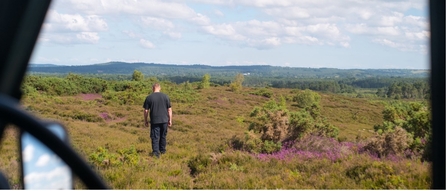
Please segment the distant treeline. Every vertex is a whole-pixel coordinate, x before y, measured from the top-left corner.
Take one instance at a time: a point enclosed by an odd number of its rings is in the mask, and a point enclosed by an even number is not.
[[[287,78],[265,78],[249,76],[245,76],[243,84],[244,86],[253,87],[265,87],[282,88],[299,89],[303,90],[308,89],[321,92],[340,93],[356,93],[356,89],[360,88],[363,89],[377,89],[376,95],[383,98],[410,99],[414,98],[417,99],[428,99],[430,91],[428,81],[426,78],[405,78],[397,77],[399,78],[392,77],[384,78],[374,77],[359,79],[352,78],[338,79],[325,79],[307,78],[303,79]],[[187,81],[192,82],[197,82],[201,80],[201,78],[186,77],[164,77],[163,79],[177,83],[182,83]],[[233,78],[227,77],[215,77],[211,76],[211,82],[220,85],[230,84]]]
[[[244,77],[243,85],[247,87],[265,87],[282,88],[299,89],[303,90],[308,89],[315,91],[335,93],[356,93],[356,89],[376,89],[378,97],[398,99],[428,99],[430,94],[428,80],[424,78],[395,78],[391,77],[387,78],[381,78],[375,77],[359,79],[352,78],[338,79],[316,79],[309,78],[305,79],[287,78],[265,78],[249,76]],[[58,75],[28,75],[23,84],[23,89],[25,93],[40,91],[53,95],[74,95],[80,93],[101,93],[107,90],[114,91],[123,91],[135,88],[139,88],[150,89],[150,84],[145,84],[157,81],[163,81],[176,84],[189,83],[199,83],[203,77],[166,76],[158,77],[150,76],[146,76],[144,82],[138,82],[132,81],[132,75],[112,75],[108,74],[96,75],[80,75],[71,73],[67,75],[60,74]],[[210,81],[213,86],[225,86],[230,84],[234,79],[234,77],[217,77],[211,76]]]
[[[416,82],[395,82],[389,86],[384,88],[379,88],[377,92],[377,96],[382,97],[398,99],[429,99],[430,97],[430,88],[428,84],[428,83],[420,81]]]
[[[267,78],[316,78],[320,79],[331,78],[350,78],[385,77],[425,78],[428,78],[429,70],[416,69],[412,70],[408,69],[348,69],[326,68],[284,67],[264,65],[238,66],[218,66],[196,65],[183,65],[165,64],[143,63],[110,62],[101,64],[76,66],[37,65],[31,65],[28,71],[32,73],[66,74],[70,73],[85,74],[102,74],[125,75],[130,74],[135,70],[141,71],[144,75],[161,77],[166,76],[172,77],[173,76],[201,78],[205,74],[209,74],[214,77],[233,77],[239,73],[249,76]]]

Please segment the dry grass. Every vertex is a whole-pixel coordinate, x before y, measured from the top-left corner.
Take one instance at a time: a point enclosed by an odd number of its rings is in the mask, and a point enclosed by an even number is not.
[[[374,160],[361,155],[354,155],[348,160],[333,162],[325,159],[281,161],[276,160],[262,161],[250,154],[232,150],[223,146],[234,136],[241,136],[247,130],[250,120],[249,114],[253,107],[263,105],[269,98],[248,94],[255,89],[245,88],[238,92],[229,91],[230,87],[211,87],[207,89],[197,90],[197,101],[189,103],[173,102],[173,125],[168,131],[167,153],[157,160],[149,156],[151,148],[148,128],[143,125],[142,102],[129,105],[121,105],[108,102],[98,95],[85,95],[58,97],[26,97],[23,101],[23,106],[38,116],[57,120],[63,123],[67,128],[73,147],[86,159],[100,147],[106,148],[112,153],[135,146],[140,158],[137,166],[123,165],[119,167],[98,169],[103,177],[114,189],[371,189],[373,184],[383,189],[392,188],[393,185],[399,185],[407,189],[428,189],[430,179],[427,165],[416,161],[394,162],[382,162],[386,166],[397,170],[391,174],[402,181],[387,187],[376,183],[373,177],[370,182],[358,181],[340,174],[345,174],[347,170],[363,163],[373,165]],[[330,94],[321,94],[321,113],[329,122],[340,129],[340,136],[347,141],[355,141],[357,137],[371,137],[374,124],[381,124],[383,105],[360,98],[351,98]],[[16,132],[10,127],[2,140],[0,169],[7,172],[11,184],[19,184],[17,169]],[[189,161],[202,154],[211,161],[209,165],[200,167],[202,171],[196,175],[192,176]],[[273,89],[273,98],[294,96],[289,89]],[[290,111],[300,110],[289,100],[286,105]],[[409,169],[404,165],[410,165],[419,171]],[[83,188],[82,184],[77,183],[75,188]]]

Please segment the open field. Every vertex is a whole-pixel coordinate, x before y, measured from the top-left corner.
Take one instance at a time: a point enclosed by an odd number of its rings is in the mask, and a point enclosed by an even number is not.
[[[52,96],[44,95],[26,96],[22,101],[23,107],[38,116],[62,122],[67,127],[72,145],[104,178],[113,189],[428,189],[431,183],[430,172],[430,163],[404,158],[374,158],[355,149],[374,134],[374,126],[383,122],[382,113],[387,101],[378,99],[352,98],[340,95],[319,93],[321,97],[321,115],[331,124],[339,129],[338,141],[333,144],[354,145],[349,147],[339,146],[348,150],[336,158],[328,158],[324,153],[317,156],[313,153],[307,155],[291,154],[284,157],[278,157],[280,153],[268,155],[260,155],[234,149],[228,144],[233,137],[243,137],[251,122],[250,113],[255,106],[261,106],[271,99],[277,99],[281,96],[285,97],[288,111],[301,111],[292,100],[295,92],[290,89],[271,89],[273,94],[270,98],[251,94],[256,88],[244,88],[238,92],[229,91],[229,87],[218,86],[199,90],[195,89],[179,98],[172,98],[173,116],[173,125],[168,131],[167,153],[159,159],[150,157],[151,148],[148,127],[144,127],[142,104],[147,93],[138,93],[133,102],[119,103],[107,98],[105,93],[89,94],[80,94],[72,96]],[[8,128],[1,145],[1,153],[8,153],[1,156],[0,168],[8,174],[10,183],[19,188],[19,164],[16,139],[17,133],[14,128]],[[166,84],[162,88],[168,89],[168,95],[183,86]],[[321,139],[321,145],[335,140]],[[83,184],[77,181],[76,189],[84,188]],[[105,159],[111,163],[104,163]]]

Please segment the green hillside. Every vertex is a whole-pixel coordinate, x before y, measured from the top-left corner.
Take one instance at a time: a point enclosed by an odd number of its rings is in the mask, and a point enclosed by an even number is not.
[[[423,157],[421,153],[380,152],[382,156],[372,154],[373,150],[365,150],[377,136],[375,131],[395,121],[385,122],[383,111],[396,103],[405,105],[413,103],[414,107],[423,108],[423,100],[411,99],[397,101],[378,97],[372,98],[352,97],[336,94],[285,88],[264,88],[244,87],[236,88],[232,85],[214,85],[200,88],[200,82],[192,83],[187,82],[178,84],[167,81],[161,81],[162,91],[170,96],[173,109],[173,126],[168,130],[167,145],[167,153],[159,159],[149,156],[151,149],[148,127],[144,127],[142,103],[144,99],[150,92],[150,87],[158,79],[146,78],[142,81],[88,79],[75,75],[66,78],[46,77],[28,79],[23,87],[25,94],[22,104],[25,109],[38,116],[59,121],[67,127],[72,145],[104,178],[115,189],[429,189],[431,183],[430,170],[430,162],[422,162]],[[287,124],[306,124],[311,125],[300,138],[295,138],[291,148],[286,148],[286,142],[273,142],[269,140],[262,140],[262,133],[255,131],[249,131],[251,124],[276,124],[258,117],[263,111],[288,113],[282,117],[289,116]],[[10,126],[5,133],[0,152],[5,153],[0,160],[0,168],[5,170],[9,180],[15,188],[19,188],[19,166],[16,141],[17,131]],[[303,106],[306,102],[297,102],[306,91],[315,98],[309,106]],[[46,84],[37,81],[50,78],[53,85]],[[76,180],[76,189],[86,189],[80,182]],[[403,109],[395,113],[397,117],[405,115]],[[331,127],[337,129],[337,134],[328,133]],[[419,114],[425,114],[427,110],[420,109]],[[401,125],[405,128],[406,121],[400,120]],[[261,111],[254,115],[256,108]],[[46,88],[44,92],[40,88]],[[75,92],[69,94],[63,92]]]
[[[159,64],[151,63],[135,63],[113,62],[99,64],[72,66],[61,66],[45,64],[45,65],[34,64],[29,67],[29,73],[36,73],[63,74],[73,73],[86,74],[122,74],[126,75],[131,73],[135,70],[139,70],[144,74],[148,76],[177,76],[200,77],[207,73],[215,77],[232,77],[238,73],[244,73],[251,76],[258,77],[270,77],[293,78],[338,78],[353,77],[357,78],[378,77],[395,77],[418,78],[427,78],[429,74],[429,70],[417,69],[347,69],[325,68],[284,67],[264,65],[236,66],[225,66],[191,65]]]

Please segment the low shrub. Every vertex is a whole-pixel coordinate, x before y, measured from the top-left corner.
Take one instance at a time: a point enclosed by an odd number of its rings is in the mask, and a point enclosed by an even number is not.
[[[259,153],[272,153],[280,150],[281,148],[281,142],[276,142],[268,140],[263,141],[262,139],[257,136],[254,132],[250,131],[246,131],[243,139],[241,139],[235,136],[230,139],[229,144],[230,147],[237,150],[245,151],[258,154]]]
[[[261,96],[269,98],[271,98],[273,94],[273,91],[271,89],[263,88],[250,93],[250,94],[255,95]]]
[[[131,147],[126,149],[126,148],[118,150],[117,153],[112,153],[106,148],[102,147],[98,147],[95,152],[89,155],[89,161],[97,167],[100,168],[118,167],[119,166],[126,165],[133,166],[139,163],[140,159],[140,158],[134,146],[132,145]]]
[[[387,131],[381,134],[377,134],[373,137],[372,137],[364,148],[367,151],[380,157],[385,157],[389,155],[403,155],[404,153],[409,147],[412,141],[411,136],[402,128],[398,127],[393,131]]]
[[[356,183],[363,185],[367,189],[406,189],[408,181],[406,178],[400,176],[398,172],[392,166],[382,162],[373,162],[370,163],[359,165],[354,166],[346,170],[345,175],[350,178],[356,181]]]
[[[204,172],[206,169],[211,163],[211,159],[205,155],[204,154],[200,154],[196,156],[189,159],[187,163],[190,170],[190,174],[193,176],[197,176],[200,173]]]

